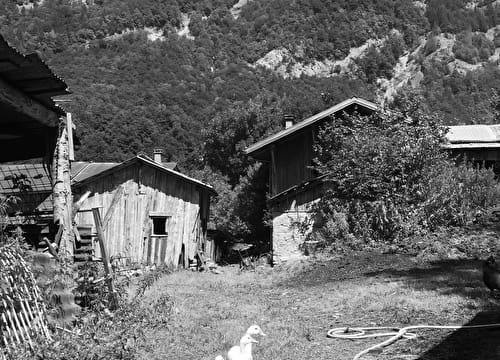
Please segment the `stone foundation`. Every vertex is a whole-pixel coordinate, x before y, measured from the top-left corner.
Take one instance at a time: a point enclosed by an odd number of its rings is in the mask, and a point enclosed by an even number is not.
[[[273,229],[272,233],[273,245],[273,254],[275,259],[278,263],[284,261],[300,258],[304,256],[303,250],[299,247],[304,243],[306,236],[310,231],[310,228],[304,233],[300,231],[299,226],[301,223],[309,217],[309,212],[305,211],[290,210],[283,213],[273,213]]]

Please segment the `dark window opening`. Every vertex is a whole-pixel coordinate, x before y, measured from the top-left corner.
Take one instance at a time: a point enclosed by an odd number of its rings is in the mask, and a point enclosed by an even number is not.
[[[167,217],[165,216],[160,216],[156,217],[152,217],[153,226],[152,227],[152,234],[155,235],[167,235],[167,227],[166,225],[167,221]]]

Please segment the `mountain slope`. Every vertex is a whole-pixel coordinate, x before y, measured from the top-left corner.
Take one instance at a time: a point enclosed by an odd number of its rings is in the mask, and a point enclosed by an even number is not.
[[[82,144],[77,153],[78,159],[116,161],[159,146],[165,148],[170,159],[177,161],[186,169],[201,168],[206,162],[204,142],[213,120],[231,108],[235,109],[262,95],[280,100],[264,102],[265,106],[280,106],[273,113],[292,113],[298,118],[307,116],[349,96],[357,95],[380,100],[390,100],[412,88],[422,94],[429,110],[439,113],[449,123],[496,120],[487,103],[492,88],[498,88],[498,24],[500,20],[500,7],[492,1],[435,0],[423,1],[362,0],[354,2],[347,0],[322,1],[316,0],[255,0],[244,3],[233,0],[176,0],[170,1],[140,0],[46,0],[37,3],[6,0],[0,0],[0,33],[22,51],[37,51],[67,82],[73,92],[72,101],[66,108],[74,113]],[[281,121],[278,116],[273,121],[275,126]]]

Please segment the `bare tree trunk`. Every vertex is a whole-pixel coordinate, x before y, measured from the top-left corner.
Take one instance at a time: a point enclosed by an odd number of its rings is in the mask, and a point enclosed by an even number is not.
[[[62,226],[62,233],[59,247],[62,252],[73,256],[74,250],[72,233],[72,204],[71,181],[68,134],[66,121],[62,121],[60,127],[60,133],[55,150],[53,172],[54,170],[53,182],[54,180],[53,189],[54,221],[56,225]]]

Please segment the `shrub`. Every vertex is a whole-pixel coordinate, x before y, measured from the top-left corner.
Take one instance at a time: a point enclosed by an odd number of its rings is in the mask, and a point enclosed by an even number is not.
[[[422,217],[429,228],[434,229],[439,226],[461,226],[470,223],[486,212],[488,208],[496,205],[500,199],[500,186],[495,178],[493,170],[467,163],[463,163],[457,166],[447,162],[430,169],[429,177],[425,185],[424,196],[425,200],[422,204]]]
[[[313,209],[317,221],[308,239],[317,240],[332,247],[347,246],[352,248],[375,246],[384,243],[398,244],[407,241],[408,237],[424,234],[441,226],[461,226],[471,222],[500,200],[500,188],[492,170],[466,164],[456,165],[441,148],[445,130],[436,117],[423,114],[417,102],[405,102],[401,110],[378,112],[366,118],[355,114],[333,119],[319,131],[314,169],[325,177],[325,193]]]
[[[152,344],[145,335],[147,330],[164,328],[172,314],[174,302],[168,294],[163,294],[153,299],[143,297],[144,290],[156,279],[167,271],[163,268],[152,272],[140,281],[138,294],[129,301],[121,301],[118,309],[112,313],[106,309],[99,311],[91,310],[83,311],[74,319],[72,330],[64,330],[60,327],[53,336],[54,341],[48,342],[44,339],[36,339],[31,347],[10,349],[6,356],[6,360],[51,359],[55,360],[74,359],[90,360],[107,359],[117,359],[131,360],[139,357],[139,353],[148,352]]]

